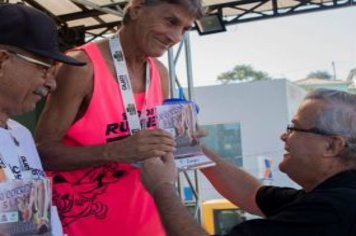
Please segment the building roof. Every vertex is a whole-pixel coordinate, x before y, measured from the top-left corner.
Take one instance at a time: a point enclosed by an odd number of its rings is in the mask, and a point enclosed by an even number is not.
[[[345,85],[349,84],[349,82],[340,80],[329,80],[317,78],[307,78],[305,79],[304,79],[296,81],[294,82],[298,85]]]
[[[115,27],[119,26],[122,20],[123,10],[128,0],[6,0],[5,2],[15,3],[20,2],[33,6],[47,13],[54,18],[59,26],[71,29],[75,29],[74,33],[79,32],[86,32],[86,37],[91,36],[94,38],[114,31]],[[349,6],[356,6],[356,0],[263,0],[203,0],[203,4],[207,9],[207,13],[219,13],[223,18],[224,24],[230,24],[246,22],[256,20],[308,12],[331,9]],[[71,33],[71,30],[66,33]]]

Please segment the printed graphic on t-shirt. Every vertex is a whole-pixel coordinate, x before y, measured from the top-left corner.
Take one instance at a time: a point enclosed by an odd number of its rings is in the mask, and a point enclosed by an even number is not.
[[[53,176],[54,189],[53,192],[53,200],[58,209],[62,223],[65,227],[82,218],[93,216],[99,219],[106,219],[109,209],[109,207],[106,202],[100,201],[101,195],[105,195],[109,186],[109,185],[117,183],[126,173],[126,172],[118,168],[118,164],[114,163],[98,167],[91,168],[86,171],[78,181],[74,182],[69,182],[65,177],[65,175],[57,174]],[[109,124],[105,127],[105,132],[106,142],[110,142],[117,141],[129,136],[129,130],[126,113],[122,113],[122,121]],[[141,125],[144,128],[151,128],[157,126],[157,118],[155,108],[150,109],[146,109],[144,114],[140,111],[138,111],[140,119]]]
[[[127,118],[126,113],[122,113],[122,121],[120,122],[116,122],[108,124],[107,125],[105,131],[106,142],[111,142],[120,140],[129,136],[129,130]],[[142,112],[138,110],[139,118],[140,116],[141,127],[149,129],[149,128],[156,127],[157,123],[157,118],[155,108],[150,108],[152,109],[147,109],[146,108],[145,113],[142,117]]]
[[[109,185],[116,183],[125,175],[125,171],[119,169],[116,164],[109,164],[96,168],[92,168],[83,174],[82,178],[75,182],[69,182],[60,174],[53,177],[53,184],[61,187],[59,191],[54,187],[53,200],[58,209],[61,220],[64,227],[72,223],[81,218],[92,216],[96,217],[98,219],[106,219],[109,207],[107,204],[102,202],[98,199],[100,195],[105,194]]]

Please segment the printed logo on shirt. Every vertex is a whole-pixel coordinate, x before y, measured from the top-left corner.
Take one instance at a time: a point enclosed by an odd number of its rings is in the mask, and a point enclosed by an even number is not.
[[[15,166],[9,165],[10,168],[13,173],[15,178],[18,179],[22,179],[21,170],[19,166]]]
[[[100,197],[110,191],[109,187],[114,185],[117,186],[119,181],[126,176],[127,172],[123,170],[115,163],[111,163],[103,166],[90,168],[73,182],[65,178],[65,175],[57,174],[53,176],[53,203],[57,206],[63,227],[70,227],[70,225],[82,219],[85,220],[90,217],[97,220],[108,220],[110,205]],[[110,142],[119,140],[129,136],[129,131],[127,119],[127,114],[124,112],[119,122],[114,122],[106,125],[105,133],[106,141]],[[155,109],[148,109],[143,112],[137,111],[140,118],[140,122],[145,124],[146,127],[155,127],[157,123]]]
[[[34,168],[31,168],[31,170],[32,178],[37,179],[41,179],[45,177],[45,172],[43,170]]]
[[[123,121],[114,123],[107,124],[105,131],[105,135],[106,139],[107,142],[111,142],[120,140],[129,136],[129,128],[127,118],[127,114],[123,112],[122,117]],[[143,117],[140,110],[139,112],[138,110],[138,114],[140,118],[141,126],[142,127],[146,129],[147,128],[157,127],[157,118],[156,113],[154,108],[151,109],[149,109],[145,110],[145,113]]]
[[[126,173],[126,172],[118,168],[117,164],[113,163],[104,166],[91,168],[83,174],[79,181],[70,182],[63,176],[59,174],[53,177],[54,188],[53,193],[53,200],[58,209],[61,220],[64,227],[68,226],[81,218],[94,217],[97,219],[106,220],[109,209],[109,207],[106,202],[99,201],[100,196],[106,193],[109,186],[118,182]]]

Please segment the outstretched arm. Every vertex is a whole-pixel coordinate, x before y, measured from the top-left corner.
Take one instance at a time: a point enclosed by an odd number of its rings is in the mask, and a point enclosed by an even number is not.
[[[203,147],[203,152],[211,159],[217,164],[211,167],[200,169],[203,173],[209,180],[213,185],[218,192],[233,203],[245,210],[253,214],[263,216],[263,214],[257,205],[255,198],[256,198],[256,194],[261,185],[258,180],[243,170],[229,163],[220,157],[216,153],[204,146]]]
[[[174,184],[177,178],[177,170],[175,166],[173,155],[168,155],[161,158],[152,158],[144,161],[141,173],[142,180],[144,184],[153,197],[161,217],[161,219],[168,235],[173,236],[207,236],[207,233],[196,222],[192,216],[184,206],[176,191],[175,184]]]

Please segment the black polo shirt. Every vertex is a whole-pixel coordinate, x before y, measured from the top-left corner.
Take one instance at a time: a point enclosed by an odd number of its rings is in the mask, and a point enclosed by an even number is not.
[[[356,170],[351,170],[340,173],[328,179],[319,185],[311,192],[306,192],[289,188],[266,186],[260,188],[256,197],[256,201],[262,212],[266,215],[266,219],[257,219],[244,222],[234,227],[230,235],[233,236],[283,236],[356,236]]]

